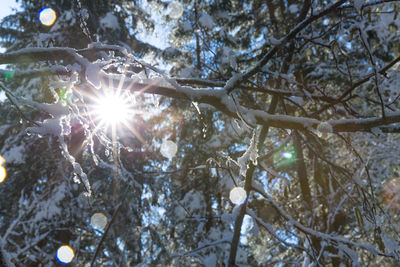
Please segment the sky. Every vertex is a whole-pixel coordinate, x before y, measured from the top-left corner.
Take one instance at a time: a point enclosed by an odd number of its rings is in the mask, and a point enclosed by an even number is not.
[[[0,9],[0,20],[4,19],[2,18],[12,13],[12,8],[17,8],[18,6],[18,5],[15,0],[1,0],[1,5],[2,5]],[[5,98],[4,92],[0,91],[0,101],[3,101]],[[0,47],[0,53],[4,52],[4,49]],[[1,64],[0,67],[1,69]]]
[[[12,13],[12,8],[16,8],[19,6],[16,2],[15,0],[1,0],[0,16],[0,20],[1,20],[6,16]],[[0,52],[4,52],[4,49],[0,48]]]
[[[15,0],[1,0],[2,8],[0,8],[0,18],[2,18],[7,15],[11,13],[12,12],[12,8],[14,8],[18,7],[18,5]]]
[[[16,8],[19,6],[16,2],[15,0],[0,0],[1,1],[0,16],[0,21],[6,16],[12,13],[12,8]],[[5,95],[3,91],[0,91],[0,101],[4,101],[5,97]],[[0,53],[3,53],[4,51],[4,50],[1,46],[0,48]],[[0,68],[4,68],[4,65],[0,65]]]
[[[166,29],[166,25],[162,25],[156,24],[155,33],[148,35],[144,34],[144,33],[139,36],[142,40],[153,44],[160,48],[165,49],[168,45],[166,41],[169,31],[172,27],[171,25],[167,25],[167,31]],[[6,16],[13,13],[13,8],[18,8],[19,4],[14,0],[0,0],[1,4],[0,13],[0,21]],[[156,20],[160,15],[160,14],[156,12],[148,12],[154,16]],[[5,97],[4,93],[0,91],[0,101],[4,101]],[[0,46],[0,53],[2,53],[6,50]],[[6,65],[0,65],[0,69],[4,69]]]

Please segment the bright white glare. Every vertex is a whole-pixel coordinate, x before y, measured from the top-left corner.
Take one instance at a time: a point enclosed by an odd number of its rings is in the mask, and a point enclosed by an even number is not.
[[[57,251],[57,258],[60,262],[65,264],[69,263],[73,260],[74,256],[74,252],[72,248],[71,247],[67,245],[62,245]]]
[[[0,155],[0,183],[4,182],[4,181],[6,177],[6,169],[1,165],[3,164],[7,161]]]
[[[233,204],[238,205],[239,205],[243,204],[246,199],[246,195],[247,195],[245,190],[241,187],[235,187],[230,191],[229,198]]]
[[[6,171],[4,167],[0,166],[0,183],[4,182],[4,181],[6,177]]]
[[[128,120],[132,112],[128,104],[127,100],[123,95],[119,95],[115,93],[108,93],[97,100],[97,102],[95,105],[95,113],[98,119],[107,126],[114,125],[125,122]]]
[[[179,19],[182,15],[184,10],[181,4],[177,2],[173,1],[168,5],[167,9],[167,13],[170,18],[175,19]]]
[[[167,140],[162,143],[160,151],[163,156],[170,159],[174,157],[177,151],[177,146],[173,141]]]
[[[253,218],[250,216],[246,214],[245,215],[243,219],[243,223],[241,229],[241,234],[246,234],[250,232],[254,226]]]
[[[41,10],[39,14],[39,19],[42,24],[46,26],[50,26],[53,25],[56,19],[56,13],[52,8],[46,7]]]
[[[290,159],[292,156],[293,155],[289,152],[282,152],[281,154],[283,158]]]
[[[102,213],[96,213],[92,215],[91,220],[91,224],[94,229],[98,230],[102,230],[106,227],[108,220],[107,222],[107,217]]]

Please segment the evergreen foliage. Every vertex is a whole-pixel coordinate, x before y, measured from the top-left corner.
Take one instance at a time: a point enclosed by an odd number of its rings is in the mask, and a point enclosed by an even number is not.
[[[72,266],[397,266],[400,262],[400,181],[399,174],[400,18],[400,1],[290,0],[257,1],[237,0],[196,1],[128,0],[19,0],[20,8],[0,23],[0,42],[6,50],[0,56],[1,71],[0,88],[6,96],[0,103],[0,154],[5,159],[6,179],[0,186],[0,256],[3,266],[57,266],[57,249],[68,245],[74,252]],[[50,7],[58,14],[55,23],[49,27],[41,24],[37,15],[45,7]],[[111,114],[126,105],[130,108],[106,121],[98,105],[104,95],[107,102],[106,113]],[[123,102],[111,107],[111,99],[116,95],[123,98]]]

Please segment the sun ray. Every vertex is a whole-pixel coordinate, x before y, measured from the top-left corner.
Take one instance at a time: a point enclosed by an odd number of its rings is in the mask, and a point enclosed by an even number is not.
[[[76,152],[77,153],[83,150],[90,140],[100,132],[104,133],[106,138],[107,132],[112,136],[109,136],[114,147],[118,139],[119,133],[123,127],[139,140],[145,147],[149,146],[140,132],[135,129],[134,125],[136,120],[134,115],[148,114],[152,113],[138,109],[134,109],[135,104],[135,95],[143,92],[154,86],[158,82],[153,82],[146,85],[138,91],[133,90],[137,81],[131,80],[126,87],[127,78],[124,74],[119,81],[114,81],[113,77],[106,75],[100,75],[102,87],[98,90],[86,90],[87,88],[77,86],[75,90],[82,98],[81,109],[77,103],[79,111],[74,115],[81,119],[89,119],[90,125],[94,126],[89,130],[89,134]],[[122,75],[127,71],[128,65],[123,66]]]
[[[120,94],[121,91],[126,78],[126,75],[125,74],[127,70],[128,67],[127,63],[124,67],[124,71],[121,73],[123,74],[121,80],[120,78],[119,83],[117,87],[117,92],[115,93]]]
[[[124,126],[136,137],[146,146],[148,146],[147,142],[144,139],[140,134],[138,131],[137,131],[127,123],[124,123]]]

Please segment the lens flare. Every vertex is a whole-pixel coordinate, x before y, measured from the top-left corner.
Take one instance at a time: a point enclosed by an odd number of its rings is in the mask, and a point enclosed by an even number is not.
[[[273,163],[275,168],[278,168],[291,165],[292,164],[295,162],[297,155],[296,151],[294,147],[290,145],[286,145],[279,151],[273,154]]]
[[[320,138],[324,138],[325,139],[329,137],[333,132],[333,128],[331,124],[327,122],[321,122],[317,127],[317,134]]]
[[[65,264],[69,263],[73,260],[74,256],[74,252],[72,248],[71,247],[67,245],[62,245],[57,251],[57,258],[61,263]]]
[[[292,158],[293,154],[292,156],[292,153],[288,152],[282,152],[281,155],[283,158],[288,159]]]
[[[102,213],[96,213],[92,215],[91,220],[91,225],[94,229],[99,230],[103,230],[106,226],[108,221],[106,216]]]
[[[238,205],[239,205],[243,204],[246,199],[246,197],[247,195],[245,190],[241,187],[235,187],[230,191],[229,198],[233,204]]]
[[[396,178],[398,179],[392,179],[386,182],[383,188],[382,193],[382,199],[389,209],[395,210],[399,210],[400,208],[400,178]]]
[[[59,98],[63,104],[67,104],[71,103],[72,99],[72,95],[71,91],[67,90],[69,89],[64,88],[62,89],[57,93]]]
[[[132,114],[132,111],[129,106],[126,98],[122,95],[120,95],[114,92],[111,92],[97,99],[95,106],[95,113],[97,117],[101,122],[107,126],[112,125],[114,126],[119,123],[126,122]]]
[[[10,81],[14,79],[14,71],[12,70],[8,70],[4,73],[4,77],[5,81]]]
[[[177,151],[177,146],[173,141],[167,140],[163,142],[161,146],[160,153],[165,157],[170,159],[174,157]]]
[[[4,182],[4,181],[6,177],[6,169],[2,166],[6,161],[0,154],[0,183]]]
[[[172,1],[168,6],[167,11],[168,16],[173,19],[179,19],[182,15],[184,10],[183,9],[182,5],[180,3]]]
[[[42,24],[46,26],[50,26],[53,25],[56,19],[56,13],[52,8],[48,7],[44,8],[39,12],[39,19]]]

